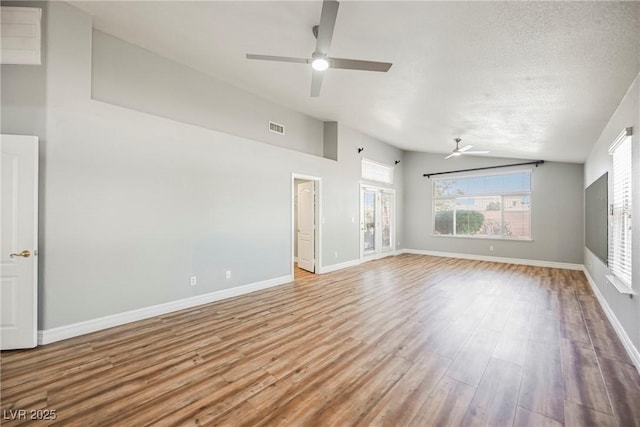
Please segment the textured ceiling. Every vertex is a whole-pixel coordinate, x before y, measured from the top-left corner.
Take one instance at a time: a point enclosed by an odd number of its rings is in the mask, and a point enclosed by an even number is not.
[[[393,62],[388,74],[346,70],[327,70],[319,98],[309,98],[311,72],[307,65],[246,60],[245,53],[309,57],[316,46],[311,29],[319,20],[322,2],[177,2],[141,2],[71,2],[94,16],[95,27],[216,77],[272,101],[323,120],[338,121],[405,150],[450,153],[455,136],[479,150],[491,150],[491,156],[576,162],[583,162],[640,69],[640,2],[385,2],[345,1],[340,3],[330,56]]]

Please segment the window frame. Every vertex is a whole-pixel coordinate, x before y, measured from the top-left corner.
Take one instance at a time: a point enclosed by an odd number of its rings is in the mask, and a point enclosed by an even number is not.
[[[611,173],[612,177],[610,191],[611,196],[608,233],[609,244],[608,268],[611,273],[605,277],[622,293],[633,293],[633,212],[634,208],[633,195],[633,159],[632,128],[625,128],[609,146],[608,153],[611,157]],[[628,185],[628,201],[624,196],[624,191],[616,187],[620,182],[615,170],[616,154],[617,150],[623,148],[631,152],[628,156],[622,157],[628,162],[626,170],[626,185]],[[625,237],[622,242],[615,242],[616,233],[621,225],[617,223],[624,214],[628,215],[630,225],[627,233],[623,233]],[[619,246],[625,246],[631,252],[628,257],[623,257],[624,263],[615,257],[619,250]],[[618,192],[623,193],[623,201],[619,202],[615,197]],[[618,204],[623,206],[628,204],[628,209],[622,208]],[[627,269],[629,273],[628,279],[624,273]]]
[[[503,241],[528,242],[533,242],[533,226],[532,222],[533,200],[533,169],[530,168],[526,169],[521,169],[491,173],[480,174],[482,173],[463,175],[455,175],[449,178],[441,178],[433,179],[431,186],[432,205],[431,208],[431,236],[436,237],[466,239],[495,240]],[[504,198],[514,196],[529,196],[529,202],[528,218],[529,228],[529,236],[520,238],[501,235],[439,234],[435,232],[436,211],[435,208],[437,202],[444,200],[452,200],[454,205],[454,225],[455,223],[455,199],[476,198],[500,197],[501,203],[500,213],[501,221],[501,225],[504,224]],[[471,195],[435,196],[435,185],[437,181],[452,179],[487,177],[494,176],[519,174],[520,173],[525,173],[529,174],[529,191],[521,192],[522,191],[512,192],[490,193]],[[453,230],[455,234],[455,224]]]
[[[361,172],[360,176],[362,180],[378,183],[391,186],[394,185],[395,166],[389,165],[369,159],[363,157],[361,160]],[[383,181],[369,177],[364,177],[365,167],[365,162],[375,167],[387,168],[390,177],[390,181]]]

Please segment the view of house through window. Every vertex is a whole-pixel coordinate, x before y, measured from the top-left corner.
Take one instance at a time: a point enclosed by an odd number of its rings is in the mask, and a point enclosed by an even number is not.
[[[530,214],[531,204],[531,171],[520,171],[510,173],[437,179],[433,180],[433,234],[438,235],[514,239],[527,240],[531,238]]]

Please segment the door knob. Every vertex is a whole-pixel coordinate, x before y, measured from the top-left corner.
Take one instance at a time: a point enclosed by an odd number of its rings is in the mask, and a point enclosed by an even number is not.
[[[17,256],[28,258],[31,254],[29,250],[23,250],[22,252],[18,253],[14,253],[10,254],[10,258],[12,258],[12,259]]]

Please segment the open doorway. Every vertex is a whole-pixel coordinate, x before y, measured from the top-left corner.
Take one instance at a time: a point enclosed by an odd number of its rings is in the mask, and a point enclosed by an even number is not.
[[[293,226],[292,233],[292,274],[295,279],[310,273],[317,273],[320,266],[320,212],[320,194],[321,182],[320,178],[297,174],[292,174],[292,222]]]

